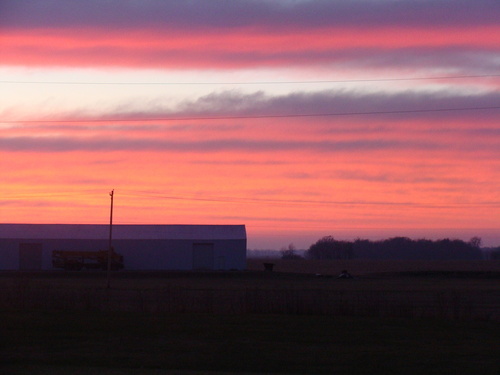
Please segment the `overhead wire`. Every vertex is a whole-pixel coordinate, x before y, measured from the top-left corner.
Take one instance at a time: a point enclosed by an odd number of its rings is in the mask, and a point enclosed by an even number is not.
[[[61,85],[277,85],[300,84],[317,84],[340,83],[351,83],[382,82],[405,81],[431,80],[458,79],[493,78],[500,77],[500,74],[486,74],[484,75],[465,75],[443,76],[413,77],[385,78],[377,78],[334,80],[317,80],[295,81],[259,81],[211,82],[202,81],[196,82],[110,82],[112,81],[104,82],[66,81],[29,81],[7,80],[1,80],[0,84],[38,84]]]
[[[50,120],[44,119],[32,120],[4,120],[0,119],[0,123],[9,124],[36,123],[93,123],[116,122],[141,122],[158,121],[167,122],[171,121],[222,120],[253,119],[276,118],[289,118],[322,117],[349,116],[384,115],[398,114],[442,112],[465,111],[498,110],[500,106],[486,106],[484,107],[468,107],[446,108],[432,108],[422,109],[400,110],[373,111],[359,112],[354,111],[350,112],[314,113],[294,113],[282,114],[246,115],[224,116],[190,116],[184,117],[180,116],[164,117],[123,118],[115,118],[97,119],[93,118],[87,119],[68,119]]]
[[[487,106],[483,107],[473,107],[421,109],[370,111],[359,112],[355,111],[343,112],[319,113],[295,113],[252,115],[204,116],[184,116],[154,117],[132,118],[104,118],[98,119],[94,118],[84,119],[56,119],[4,120],[0,119],[1,123],[9,124],[24,123],[92,123],[115,122],[170,121],[224,120],[275,118],[323,117],[344,116],[355,116],[414,113],[487,110],[495,110],[500,108],[500,106]],[[1,80],[0,84],[45,84],[68,85],[269,85],[302,84],[346,83],[369,82],[413,81],[420,80],[464,79],[481,78],[489,78],[500,77],[500,74],[487,74],[483,75],[462,75],[414,77],[364,79],[334,80],[290,81],[263,81],[241,82],[95,82],[73,81],[17,81]]]
[[[380,111],[315,113],[299,113],[256,115],[216,116],[192,116],[184,117],[180,116],[125,119],[118,118],[106,119],[35,120],[0,120],[1,123],[13,124],[18,123],[87,123],[120,122],[163,121],[225,120],[238,119],[283,118],[318,117],[355,116],[416,113],[491,110],[499,110],[500,106],[487,106],[481,107],[437,108]],[[367,79],[332,80],[294,81],[263,81],[241,82],[100,82],[66,81],[15,81],[1,80],[0,84],[39,84],[68,85],[273,85],[306,84],[356,83],[371,82],[385,82],[430,80],[490,78],[500,77],[500,75],[490,74],[488,75],[468,75],[421,77],[393,78]],[[416,207],[448,208],[461,206],[474,207],[500,205],[500,203],[491,202],[472,204],[440,205],[438,206],[426,204],[422,205],[412,202],[365,202],[343,201],[323,201],[292,199],[278,199],[231,197],[194,197],[166,195],[159,193],[125,191],[123,196],[173,200],[217,202],[253,204],[316,204],[339,205],[394,205]],[[65,193],[44,193],[16,194],[9,197],[15,199],[43,197],[49,198],[78,195],[82,192],[67,192]],[[95,193],[90,191],[85,194]]]
[[[475,207],[496,205],[500,205],[500,202],[462,203],[455,205],[435,205],[419,204],[412,202],[398,202],[376,201],[343,201],[321,200],[295,199],[289,199],[236,197],[224,196],[226,197],[208,196],[197,197],[189,196],[167,195],[160,192],[155,192],[139,191],[126,189],[122,189],[120,195],[124,196],[144,198],[172,200],[200,201],[211,202],[236,203],[254,203],[259,204],[263,203],[282,204],[307,204],[330,205],[379,205],[402,206],[425,207],[435,207],[446,208],[460,206]]]
[[[195,201],[225,203],[258,204],[275,204],[279,205],[286,204],[302,205],[302,204],[333,205],[358,206],[367,205],[373,206],[374,205],[418,207],[449,208],[467,206],[465,207],[500,206],[500,202],[490,202],[468,203],[438,205],[420,204],[413,202],[363,201],[341,201],[325,200],[291,199],[266,198],[223,196],[212,196],[208,195],[200,196],[170,195],[160,192],[126,189],[115,189],[120,196],[124,197],[153,199],[187,201]],[[64,192],[43,192],[4,194],[3,198],[14,199],[47,198],[69,197],[78,196],[95,196],[103,192],[97,188],[91,190]]]

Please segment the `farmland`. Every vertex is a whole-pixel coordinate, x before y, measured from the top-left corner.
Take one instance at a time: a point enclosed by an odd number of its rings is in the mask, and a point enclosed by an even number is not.
[[[25,373],[144,374],[264,373],[416,373],[496,374],[499,365],[495,348],[500,332],[500,261],[451,262],[295,261],[249,259],[247,272],[117,272],[112,275],[111,288],[107,290],[105,274],[98,272],[54,272],[32,273],[4,272],[0,274],[0,316],[2,323],[0,335],[0,362],[9,373]],[[343,268],[356,277],[345,280],[335,278]],[[274,262],[273,272],[264,271],[263,262]]]

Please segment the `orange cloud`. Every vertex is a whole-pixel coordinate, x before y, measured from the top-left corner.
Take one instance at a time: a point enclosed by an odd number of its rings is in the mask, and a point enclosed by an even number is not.
[[[141,31],[115,32],[102,29],[62,30],[53,29],[4,32],[0,38],[2,46],[2,64],[28,66],[96,66],[194,68],[232,68],[246,66],[268,66],[298,64],[322,64],[332,61],[358,59],[372,55],[394,53],[402,58],[406,55],[412,56],[416,49],[429,50],[443,49],[496,51],[499,43],[494,36],[500,34],[500,26],[486,26],[472,28],[420,29],[386,27],[372,30],[333,28],[279,32],[275,31],[267,33],[251,29],[236,30],[231,32],[184,33],[180,34],[145,30]]]
[[[246,120],[248,125],[218,132],[193,126],[187,134],[174,128],[140,132],[140,138],[164,142],[165,147],[138,147],[136,132],[128,133],[126,127],[105,128],[100,139],[120,139],[128,145],[124,147],[82,145],[86,129],[79,128],[58,129],[66,146],[35,152],[36,143],[22,150],[8,150],[1,153],[3,175],[1,222],[29,222],[36,211],[36,222],[105,222],[107,217],[107,191],[115,187],[117,202],[116,221],[123,223],[222,223],[237,222],[246,223],[253,231],[291,228],[300,232],[320,228],[350,227],[369,228],[375,225],[386,228],[457,227],[493,227],[500,207],[495,184],[490,182],[498,178],[499,161],[491,162],[499,145],[486,146],[490,137],[486,134],[475,140],[468,133],[468,128],[449,133],[425,134],[433,127],[426,123],[416,121],[401,132],[397,131],[399,124],[394,124],[388,134],[370,131],[326,135],[318,128],[308,133],[291,132],[287,120]],[[484,149],[483,156],[487,163],[477,162],[482,150],[467,151],[467,144],[478,142]],[[45,142],[53,130],[40,128],[34,141]],[[200,139],[222,140],[217,147],[207,147]],[[169,149],[169,142],[188,148],[185,152],[179,148]],[[388,143],[378,142],[382,136],[390,138]],[[392,142],[403,142],[404,147],[395,147]],[[78,147],[67,148],[75,140]],[[262,141],[267,147],[254,147]],[[433,142],[440,147],[425,147]]]
[[[148,69],[199,70],[200,76],[211,78],[214,71],[233,77],[243,68],[249,82],[270,66],[278,80],[331,79],[348,69],[359,77],[399,77],[404,75],[465,76],[458,80],[413,81],[403,87],[394,82],[348,85],[321,91],[279,88],[280,94],[217,89],[207,94],[194,93],[179,105],[163,104],[164,95],[146,93],[137,85],[130,91],[134,106],[122,103],[79,104],[70,90],[57,92],[65,98],[52,97],[41,84],[37,100],[51,105],[41,109],[43,119],[29,114],[32,96],[16,93],[15,84],[2,86],[3,92],[19,98],[1,108],[0,129],[0,222],[107,223],[109,216],[109,190],[115,189],[115,222],[120,223],[246,223],[251,247],[255,237],[280,239],[282,247],[306,236],[311,241],[346,230],[352,238],[365,235],[427,233],[445,227],[452,233],[498,227],[500,207],[497,188],[500,184],[499,79],[498,8],[485,1],[457,5],[451,13],[448,2],[376,2],[372,1],[340,2],[203,2],[203,12],[197,2],[143,0],[137,8],[130,2],[100,1],[72,2],[52,1],[40,6],[37,0],[5,3],[0,34],[0,66],[28,72],[26,81],[46,81],[36,70],[57,72],[58,67],[88,67],[86,78],[96,69],[113,74],[115,68],[135,68],[134,79]]]

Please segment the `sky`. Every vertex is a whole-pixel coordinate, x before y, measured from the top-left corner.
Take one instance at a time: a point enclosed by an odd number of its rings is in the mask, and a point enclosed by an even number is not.
[[[0,223],[109,223],[110,193],[114,188],[113,224],[246,224],[249,249],[277,249],[291,245],[304,249],[327,234],[339,239],[406,237],[436,239],[482,237],[484,246],[500,246],[500,3],[496,0],[184,0],[0,0]]]

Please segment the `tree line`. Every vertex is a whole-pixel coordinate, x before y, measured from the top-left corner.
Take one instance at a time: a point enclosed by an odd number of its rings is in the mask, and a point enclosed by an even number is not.
[[[373,241],[365,239],[358,239],[351,241],[336,240],[331,236],[327,236],[320,239],[309,247],[304,253],[304,257],[308,259],[362,259],[383,260],[387,259],[400,260],[479,260],[484,258],[481,249],[481,239],[478,237],[474,237],[468,242],[456,239],[451,240],[447,239],[433,240],[423,239],[413,240],[406,237],[396,237],[383,240]],[[292,244],[288,248],[281,251],[281,255],[283,259],[298,259],[302,257],[297,255],[293,246]]]

